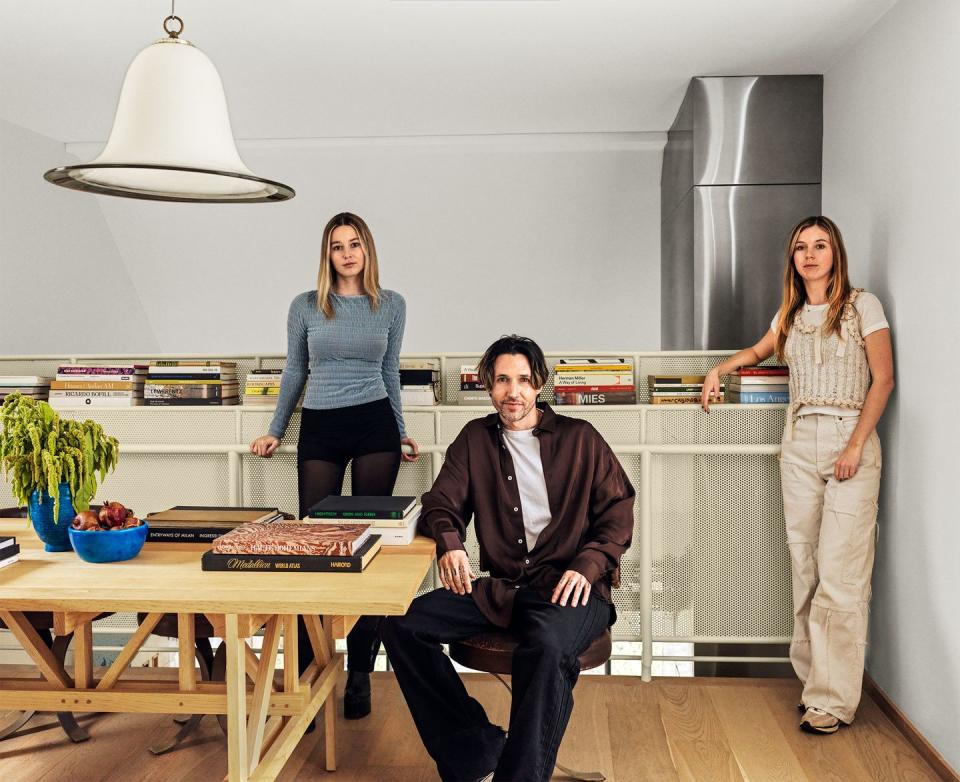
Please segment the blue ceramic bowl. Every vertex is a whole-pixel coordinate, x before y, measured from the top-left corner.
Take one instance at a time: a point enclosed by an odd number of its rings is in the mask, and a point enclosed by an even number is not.
[[[147,536],[149,526],[145,522],[139,526],[119,530],[101,531],[82,531],[69,528],[69,538],[77,555],[85,561],[93,563],[104,563],[128,560],[138,556]]]

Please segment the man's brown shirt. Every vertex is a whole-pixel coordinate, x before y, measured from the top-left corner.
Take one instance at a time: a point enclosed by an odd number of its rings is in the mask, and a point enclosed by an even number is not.
[[[611,579],[632,539],[635,491],[610,447],[589,422],[560,415],[541,403],[542,418],[534,433],[538,438],[552,521],[541,533],[533,550],[527,550],[520,496],[511,455],[504,441],[498,413],[468,423],[447,450],[443,466],[431,490],[423,495],[419,531],[437,541],[438,557],[451,550],[463,549],[467,526],[473,516],[480,549],[480,568],[491,573],[473,584],[473,598],[488,620],[503,628],[510,625],[515,591],[524,585],[533,588],[547,600],[565,570],[573,570],[585,576],[598,596],[610,603]]]

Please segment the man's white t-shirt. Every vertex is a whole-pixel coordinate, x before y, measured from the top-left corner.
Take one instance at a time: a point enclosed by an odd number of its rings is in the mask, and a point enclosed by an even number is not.
[[[528,551],[533,549],[541,532],[552,520],[540,453],[540,443],[533,429],[515,431],[504,428],[502,432],[514,464],[515,476],[521,500],[525,536]]]
[[[862,337],[884,328],[889,328],[882,305],[878,298],[869,292],[862,291],[854,302],[854,306],[860,317],[860,332]],[[805,405],[798,411],[798,415],[817,414],[822,414],[846,417],[858,417],[861,411],[832,406],[819,406]],[[823,324],[830,304],[826,303],[818,305],[803,304],[803,319],[808,326],[819,326]],[[771,323],[771,331],[776,335],[780,312],[778,309]]]

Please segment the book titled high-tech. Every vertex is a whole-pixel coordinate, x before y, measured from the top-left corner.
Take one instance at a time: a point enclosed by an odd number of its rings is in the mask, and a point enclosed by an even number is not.
[[[330,495],[308,509],[308,516],[315,518],[366,519],[402,519],[416,506],[416,497],[408,496],[340,496]]]

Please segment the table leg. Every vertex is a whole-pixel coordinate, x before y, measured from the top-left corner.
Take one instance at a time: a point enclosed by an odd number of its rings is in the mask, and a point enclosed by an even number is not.
[[[280,618],[274,617],[267,622],[258,669],[250,712],[247,735],[248,747],[248,763],[251,774],[259,763],[268,708],[280,638]]]
[[[244,641],[238,634],[238,619],[236,614],[227,614],[225,618],[227,667],[226,676],[228,719],[228,779],[232,782],[247,782],[249,775],[246,722],[246,683]]]
[[[73,684],[69,677],[64,670],[61,662],[56,659],[52,652],[44,642],[22,612],[0,610],[0,618],[22,646],[24,650],[34,661],[47,681],[58,685],[64,689],[71,689]]]
[[[335,735],[336,713],[336,692],[334,687],[327,696],[324,706],[326,770],[331,772],[336,770],[336,754]],[[324,638],[328,652],[327,661],[335,657],[335,640],[333,632],[334,622],[334,616],[324,616],[323,621]],[[343,672],[341,667],[339,674]]]
[[[92,622],[88,620],[76,625],[74,631],[73,639],[74,651],[74,672],[75,686],[79,689],[88,689],[93,687],[93,673]]]

